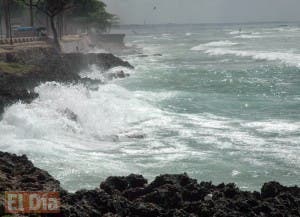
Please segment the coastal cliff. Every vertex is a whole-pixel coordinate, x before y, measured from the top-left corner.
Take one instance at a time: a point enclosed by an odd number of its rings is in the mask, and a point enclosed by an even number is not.
[[[99,188],[92,190],[80,190],[74,193],[70,193],[60,187],[60,183],[56,180],[47,172],[35,167],[27,158],[25,155],[19,156],[12,154],[0,152],[0,191],[56,191],[60,193],[61,201],[61,210],[60,214],[45,214],[42,216],[59,216],[68,217],[72,216],[89,217],[99,216],[122,217],[128,216],[133,217],[189,217],[194,217],[198,216],[205,217],[209,217],[213,216],[218,217],[263,217],[280,217],[289,216],[293,217],[300,216],[300,188],[296,187],[285,187],[276,182],[265,183],[262,187],[260,192],[252,192],[242,191],[233,184],[224,184],[214,185],[210,182],[204,182],[198,183],[197,180],[190,178],[187,174],[169,175],[161,175],[157,177],[150,184],[143,176],[131,174],[125,177],[110,177],[100,184]],[[4,207],[3,200],[0,200],[0,216],[4,215]]]

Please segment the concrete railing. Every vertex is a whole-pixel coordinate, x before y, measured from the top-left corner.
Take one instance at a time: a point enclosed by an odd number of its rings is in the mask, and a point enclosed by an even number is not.
[[[34,42],[35,41],[43,41],[47,40],[47,37],[13,37],[12,39],[8,38],[2,39],[0,39],[0,45],[3,44],[1,45],[9,44],[11,43],[11,39],[13,44],[18,43]]]

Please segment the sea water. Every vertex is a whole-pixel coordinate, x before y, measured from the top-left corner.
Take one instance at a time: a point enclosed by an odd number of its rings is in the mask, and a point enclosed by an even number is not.
[[[294,23],[287,26],[275,23],[270,24],[226,25],[179,25],[138,27],[134,26],[123,27],[120,31],[127,32],[126,42],[128,46],[135,46],[148,57],[136,54],[121,56],[135,66],[135,70],[121,69],[131,74],[129,78],[107,81],[101,73],[101,69],[93,66],[88,70],[81,72],[81,76],[104,81],[107,84],[65,84],[50,82],[42,84],[34,89],[40,96],[29,105],[19,102],[6,108],[0,123],[0,150],[20,154],[26,154],[35,165],[46,170],[61,182],[64,188],[73,191],[83,188],[95,188],[108,176],[127,175],[131,173],[139,173],[150,179],[160,174],[186,172],[192,177],[202,181],[225,182],[236,182],[242,189],[257,190],[266,181],[276,180],[288,185],[300,184],[300,26]]]

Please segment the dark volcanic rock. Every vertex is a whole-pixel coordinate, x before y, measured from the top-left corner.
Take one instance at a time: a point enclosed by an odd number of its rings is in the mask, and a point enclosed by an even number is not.
[[[300,217],[300,188],[296,187],[285,187],[276,182],[270,182],[263,185],[261,193],[253,192],[241,191],[233,184],[221,184],[216,186],[209,182],[203,182],[199,183],[194,179],[189,178],[187,174],[171,175],[163,175],[159,176],[151,183],[147,185],[147,180],[140,175],[131,175],[124,177],[110,177],[101,183],[101,189],[97,188],[93,190],[81,190],[74,193],[69,193],[61,188],[58,181],[51,177],[48,173],[33,166],[26,156],[18,156],[11,154],[0,152],[0,187],[1,191],[13,190],[34,191],[56,191],[60,192],[61,200],[61,214],[44,215],[42,216],[85,217],[103,216],[110,217],[197,217],[267,217]],[[3,216],[3,201],[0,200],[0,215]]]
[[[147,182],[147,181],[143,176],[139,175],[132,174],[126,177],[108,177],[105,182],[102,182],[100,186],[101,188],[102,189],[108,193],[111,193],[117,191],[122,192],[130,188],[144,187],[144,186]]]
[[[118,78],[123,78],[131,76],[127,73],[126,73],[122,70],[112,73],[108,73],[106,74],[108,79],[110,80]]]
[[[56,180],[46,172],[33,166],[33,164],[29,161],[25,155],[19,156],[12,154],[0,152],[0,192],[6,191],[10,190],[10,191],[14,190],[25,191],[59,191],[61,190],[59,181]]]
[[[284,187],[279,184],[280,183],[274,182],[268,182],[270,183],[265,183],[262,188],[261,191],[261,196],[264,198],[268,198],[277,196],[280,192],[284,190]]]
[[[90,53],[86,54],[78,53],[65,53],[67,54],[62,54],[62,58],[67,65],[68,63],[70,67],[77,71],[79,71],[83,69],[88,65],[94,64],[100,67],[104,70],[108,70],[109,69],[117,66],[121,66],[130,68],[134,67],[128,63],[129,62],[124,61],[117,57],[112,54],[102,53]]]

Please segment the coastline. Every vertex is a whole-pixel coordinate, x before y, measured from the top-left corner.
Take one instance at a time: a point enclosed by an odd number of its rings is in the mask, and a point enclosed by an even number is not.
[[[12,104],[20,100],[26,103],[29,103],[38,96],[33,90],[37,86],[41,83],[49,81],[54,81],[68,83],[85,81],[85,79],[80,78],[79,73],[81,70],[86,69],[91,65],[95,65],[102,69],[104,72],[114,67],[121,66],[130,68],[134,68],[129,63],[111,54],[93,53],[84,54],[82,53],[58,53],[53,47],[47,46],[45,47],[37,47],[21,49],[11,52],[5,52],[0,54],[0,114],[2,114],[5,106]],[[121,77],[124,75],[112,75],[110,77]]]
[[[189,178],[187,174],[168,175],[168,174],[158,176],[150,183],[141,175],[132,174],[125,177],[109,177],[96,188],[93,190],[79,190],[74,193],[68,192],[61,187],[59,181],[55,180],[49,173],[36,167],[29,161],[25,155],[19,156],[12,154],[0,152],[0,191],[54,191],[59,192],[61,201],[61,208],[59,214],[43,214],[42,216],[79,216],[86,217],[93,216],[120,217],[124,216],[149,217],[170,217],[175,216],[179,217],[210,216],[226,217],[255,216],[300,216],[300,188],[296,187],[285,187],[276,182],[265,183],[262,187],[261,192],[252,192],[242,191],[233,184],[224,184],[214,185],[210,182],[204,182],[198,183],[197,180]],[[0,216],[5,215],[4,209],[3,198],[0,203]]]
[[[286,187],[276,182],[265,183],[262,187],[261,192],[249,192],[239,190],[235,184],[221,184],[216,186],[209,182],[202,182],[198,184],[196,180],[189,178],[187,174],[171,175],[160,175],[154,181],[150,183],[140,175],[130,175],[126,177],[110,177],[97,188],[93,190],[80,190],[74,193],[69,193],[61,187],[59,182],[48,173],[35,167],[25,156],[19,156],[12,154],[0,152],[0,185],[1,191],[60,191],[62,202],[61,212],[58,216],[192,216],[292,216],[300,216],[300,187]],[[117,66],[122,66],[132,68],[130,64],[111,54],[83,54],[79,53],[59,54],[52,48],[33,48],[26,51],[22,50],[15,53],[0,54],[0,58],[5,64],[7,71],[0,71],[0,116],[3,111],[4,107],[20,100],[28,104],[38,96],[32,89],[43,82],[54,81],[68,83],[86,81],[79,77],[78,73],[93,63],[105,71]],[[22,68],[17,72],[9,72],[10,68]],[[0,215],[4,215],[3,204],[0,203]],[[124,77],[122,76],[114,75],[110,77]]]

